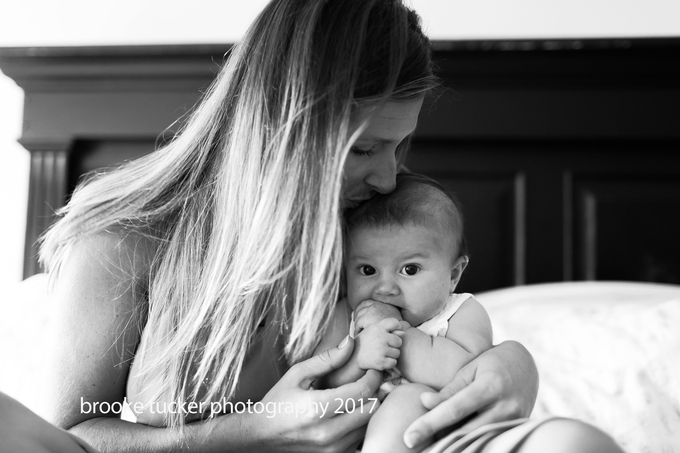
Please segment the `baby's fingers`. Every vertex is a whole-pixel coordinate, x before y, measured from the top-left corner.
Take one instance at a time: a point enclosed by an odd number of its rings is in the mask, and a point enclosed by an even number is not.
[[[380,326],[386,330],[386,331],[391,332],[395,330],[401,330],[401,325],[400,321],[395,318],[386,318],[382,320],[381,320],[379,324]]]
[[[396,348],[392,348],[390,347],[385,349],[384,354],[385,357],[393,358],[394,359],[398,359],[400,355],[400,349]]]
[[[382,370],[389,370],[396,367],[398,362],[396,358],[386,357],[381,358],[377,363],[377,369]]]
[[[387,344],[392,348],[397,348],[397,351],[402,345],[403,341],[401,337],[396,334],[389,334],[388,341],[387,339]]]

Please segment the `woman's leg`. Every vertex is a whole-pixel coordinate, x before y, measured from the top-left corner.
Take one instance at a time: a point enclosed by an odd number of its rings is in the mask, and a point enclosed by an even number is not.
[[[71,434],[52,425],[34,413],[24,405],[5,394],[0,392],[0,452],[23,453],[97,453],[95,449],[82,440]]]
[[[615,443],[613,439],[599,429],[580,421],[571,419],[556,419],[547,421],[540,425],[527,436],[516,451],[518,453],[543,453],[547,452],[556,453],[624,453],[622,449]],[[483,449],[482,453],[493,453],[507,451],[506,447],[502,435],[488,442]]]
[[[394,452],[417,452],[432,442],[424,443],[422,448],[408,449],[403,442],[403,435],[407,427],[416,419],[428,411],[420,401],[420,395],[424,392],[434,392],[431,388],[425,385],[408,383],[397,386],[385,399],[379,409],[372,417],[368,425],[367,431],[363,446],[362,453]]]

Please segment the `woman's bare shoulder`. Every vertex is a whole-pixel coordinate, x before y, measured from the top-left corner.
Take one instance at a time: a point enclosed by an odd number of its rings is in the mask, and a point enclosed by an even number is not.
[[[65,258],[63,265],[92,266],[101,270],[106,270],[122,276],[127,275],[138,275],[148,269],[156,251],[155,241],[147,236],[137,233],[131,233],[122,231],[109,230],[81,237],[73,244],[71,249]]]
[[[101,301],[114,300],[129,305],[135,305],[135,291],[143,291],[148,277],[148,273],[156,250],[153,240],[140,234],[115,231],[105,231],[80,238],[71,245],[60,264],[58,273],[53,276],[52,287],[53,297],[65,296],[73,303],[75,298],[85,302],[93,298],[81,299],[85,292],[98,297],[94,298]]]

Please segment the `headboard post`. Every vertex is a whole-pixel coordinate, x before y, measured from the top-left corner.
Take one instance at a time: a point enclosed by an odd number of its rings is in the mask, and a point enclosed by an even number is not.
[[[24,262],[23,277],[27,278],[42,271],[37,259],[38,253],[38,239],[46,230],[54,218],[55,212],[65,204],[67,192],[68,163],[69,151],[71,145],[70,141],[35,142],[28,140],[21,140],[21,144],[30,152],[30,172]]]

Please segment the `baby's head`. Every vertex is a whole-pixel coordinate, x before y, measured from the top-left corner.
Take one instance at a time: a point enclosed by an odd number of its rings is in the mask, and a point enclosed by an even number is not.
[[[415,174],[399,174],[396,189],[390,194],[375,196],[347,214],[347,227],[346,268],[348,301],[353,310],[363,300],[372,299],[399,307],[404,319],[412,325],[417,326],[438,313],[453,292],[468,262],[463,234],[463,218],[458,202],[437,182],[427,177]]]

